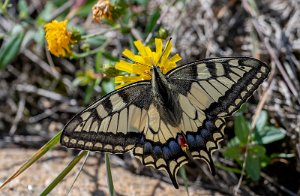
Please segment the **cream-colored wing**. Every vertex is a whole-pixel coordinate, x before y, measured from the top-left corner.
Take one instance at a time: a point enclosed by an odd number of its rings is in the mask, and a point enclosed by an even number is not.
[[[245,57],[239,57],[237,58],[220,58],[203,60],[184,65],[169,72],[167,75],[168,80],[178,92],[189,98],[193,105],[206,114],[206,116],[219,117],[224,117],[232,115],[253,93],[268,75],[271,69],[264,63],[256,59]]]
[[[64,127],[61,138],[61,144],[68,147],[94,151],[103,151],[115,153],[123,153],[134,148],[135,144],[139,142],[143,136],[142,132],[144,131],[146,124],[146,118],[147,110],[151,102],[151,97],[149,94],[151,86],[148,82],[139,82],[115,91],[105,96],[88,107],[77,115]]]

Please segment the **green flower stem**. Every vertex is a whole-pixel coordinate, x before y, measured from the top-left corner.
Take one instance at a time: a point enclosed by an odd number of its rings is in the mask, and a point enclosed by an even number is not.
[[[120,29],[122,27],[119,25],[117,25],[109,29],[107,29],[104,31],[98,32],[93,34],[85,35],[81,36],[81,40],[85,40],[90,38],[97,37],[97,36],[102,35],[106,33],[111,31]]]
[[[105,50],[104,50],[107,45],[108,45],[109,41],[106,40],[105,43],[104,43],[100,46],[92,50],[82,53],[80,53],[72,52],[72,57],[76,59],[83,58],[89,56],[93,54],[95,54],[99,52],[105,52]]]

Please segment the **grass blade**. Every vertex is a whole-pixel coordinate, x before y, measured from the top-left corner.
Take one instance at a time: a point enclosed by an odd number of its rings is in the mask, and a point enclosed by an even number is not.
[[[44,191],[39,195],[43,196],[48,195],[57,184],[63,180],[63,179],[73,168],[81,159],[83,157],[89,152],[87,151],[81,151],[69,164],[55,179],[51,182],[49,186],[44,189]]]
[[[38,160],[47,152],[51,149],[59,142],[62,131],[61,131],[56,135],[42,147],[27,161],[12,175],[0,186],[0,190],[3,188],[10,182],[17,177],[27,169],[34,163]]]
[[[189,196],[188,183],[188,179],[184,165],[183,167],[180,167],[179,170],[180,174],[183,179],[186,191],[188,196]]]
[[[72,184],[69,189],[66,196],[69,196],[72,189],[80,174],[83,169],[84,166],[86,162],[89,155],[89,150],[87,154],[88,155],[86,155],[84,160],[83,163],[82,163],[80,168],[76,175],[75,179],[73,180]]]
[[[110,164],[109,153],[105,153],[105,161],[106,167],[107,177],[107,181],[109,188],[110,196],[114,196],[115,195],[113,181],[112,177]]]

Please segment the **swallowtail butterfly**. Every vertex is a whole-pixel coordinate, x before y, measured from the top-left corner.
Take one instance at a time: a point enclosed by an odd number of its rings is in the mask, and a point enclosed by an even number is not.
[[[240,57],[236,58],[216,58],[202,60],[180,66],[164,75],[156,65],[151,69],[152,79],[148,81],[139,81],[112,92],[95,102],[78,114],[64,127],[61,138],[61,144],[67,147],[93,151],[102,151],[114,153],[124,153],[132,149],[134,154],[145,166],[152,166],[160,170],[165,170],[169,175],[174,186],[178,188],[176,174],[179,168],[191,159],[203,159],[210,167],[211,172],[214,173],[214,166],[211,156],[212,152],[218,148],[218,142],[222,140],[224,135],[225,118],[233,114],[253,93],[268,75],[270,68],[262,62],[253,58]]]

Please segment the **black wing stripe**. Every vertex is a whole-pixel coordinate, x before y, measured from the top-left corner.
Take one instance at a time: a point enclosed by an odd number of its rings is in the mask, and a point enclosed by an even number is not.
[[[181,93],[186,95],[190,92],[204,107],[200,108],[208,114],[214,116],[224,117],[230,115],[238,109],[252,94],[268,75],[270,68],[265,64],[255,59],[243,57],[241,58],[225,58],[211,59],[200,61],[182,66],[169,72],[168,75],[168,79],[170,83],[174,83],[175,88]],[[203,80],[196,77],[187,77],[180,72],[189,73],[189,70],[195,70],[199,71],[199,65],[203,71],[204,69],[203,64],[207,65],[209,72],[207,79]],[[196,89],[193,85],[196,80],[203,90]],[[198,104],[195,104],[196,108],[202,107]],[[218,83],[222,83],[223,85],[216,86]],[[215,71],[209,69],[210,68],[214,67]],[[186,93],[182,91],[186,89]],[[206,99],[206,103],[202,101]],[[213,80],[215,84],[214,86]]]
[[[136,143],[142,138],[143,127],[142,116],[142,111],[148,107],[151,102],[151,98],[147,93],[151,87],[149,82],[139,82],[120,89],[109,94],[94,103],[73,118],[65,127],[62,133],[61,140],[62,145],[73,148],[77,148],[94,151],[106,151],[116,153],[123,153],[133,148]],[[135,111],[131,112],[127,109],[128,107]],[[136,128],[129,131],[128,127],[131,128]],[[143,104],[142,108],[138,107]],[[135,120],[138,118],[138,122]]]
[[[230,115],[238,109],[241,105],[243,103],[248,99],[267,76],[269,72],[269,68],[264,64],[259,65],[256,69],[252,69],[248,72],[244,74],[244,76],[227,91],[224,96],[221,97],[218,103],[214,103],[209,106],[206,111],[208,115],[215,116],[217,115],[222,116],[226,116]],[[261,77],[257,79],[256,83],[252,85],[252,79],[256,77],[259,72],[261,75]],[[235,105],[236,100],[241,100],[236,104]],[[242,99],[239,98],[241,95]]]

